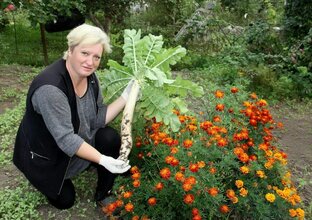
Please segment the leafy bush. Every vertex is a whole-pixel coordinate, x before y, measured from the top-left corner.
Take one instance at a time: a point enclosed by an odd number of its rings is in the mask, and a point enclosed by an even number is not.
[[[130,160],[132,165],[129,176],[123,177],[118,177],[114,189],[117,197],[116,201],[106,206],[102,211],[111,216],[119,208],[122,219],[265,219],[291,219],[295,217],[304,219],[304,211],[301,207],[301,199],[291,179],[291,174],[287,168],[287,155],[276,146],[276,139],[273,133],[274,129],[282,128],[282,124],[275,121],[270,112],[266,101],[257,97],[254,93],[249,96],[239,87],[227,87],[222,91],[212,86],[206,96],[209,101],[206,111],[198,114],[183,115],[176,111],[175,112],[183,126],[179,132],[173,133],[161,123],[153,121],[141,122],[140,128],[145,125],[144,129],[137,131],[136,146],[133,150]]]

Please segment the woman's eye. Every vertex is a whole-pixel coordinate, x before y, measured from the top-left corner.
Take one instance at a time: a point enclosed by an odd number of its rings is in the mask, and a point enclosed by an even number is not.
[[[93,58],[97,61],[101,59],[101,57],[97,56],[96,56]]]
[[[89,53],[84,51],[80,52],[83,54],[81,55],[88,56],[89,54]]]

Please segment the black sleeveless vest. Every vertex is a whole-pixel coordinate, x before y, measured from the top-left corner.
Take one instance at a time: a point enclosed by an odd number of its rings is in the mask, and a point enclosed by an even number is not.
[[[52,85],[58,87],[67,96],[71,111],[71,119],[74,129],[74,133],[78,133],[79,125],[79,119],[76,102],[76,97],[70,76],[65,65],[65,60],[60,59],[49,66],[38,75],[34,79],[29,88],[26,101],[26,110],[18,130],[15,143],[13,158],[14,163],[24,174],[31,184],[46,196],[56,199],[61,190],[65,175],[71,158],[63,152],[57,145],[54,139],[48,130],[41,115],[34,111],[31,100],[33,94],[36,89],[43,85]],[[97,98],[99,90],[99,87],[97,79],[94,72],[88,79],[92,86],[95,96],[95,103],[97,103]]]

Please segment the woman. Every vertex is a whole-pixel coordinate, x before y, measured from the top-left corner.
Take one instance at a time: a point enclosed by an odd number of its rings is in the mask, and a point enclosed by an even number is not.
[[[68,35],[68,49],[65,53],[63,59],[59,59],[44,70],[32,81],[28,92],[26,102],[26,111],[17,133],[13,158],[14,164],[23,172],[26,177],[40,192],[44,194],[52,205],[60,209],[67,209],[73,206],[75,199],[75,190],[71,178],[86,169],[92,163],[96,165],[98,174],[98,179],[95,197],[95,201],[100,201],[107,197],[112,186],[116,175],[127,171],[130,167],[129,162],[118,160],[120,144],[120,137],[116,130],[106,125],[115,118],[125,105],[131,88],[130,83],[120,97],[107,106],[103,104],[103,99],[95,73],[100,63],[101,57],[104,52],[109,53],[111,50],[108,36],[99,28],[86,24],[82,24],[71,31]]]

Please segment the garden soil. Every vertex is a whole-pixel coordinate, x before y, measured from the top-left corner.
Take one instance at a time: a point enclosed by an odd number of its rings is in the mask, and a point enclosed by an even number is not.
[[[311,101],[310,104],[303,103],[293,104],[282,103],[271,107],[271,111],[275,120],[283,123],[285,128],[275,133],[277,140],[278,146],[288,154],[288,166],[291,171],[293,179],[296,185],[304,203],[308,206],[311,205],[312,195],[312,110]],[[17,91],[28,88],[28,83],[20,83],[20,78],[24,74],[29,73],[32,68],[18,65],[0,65],[0,84],[1,92],[8,88]],[[81,209],[87,209],[84,211],[86,217],[77,216],[75,213],[61,212],[46,204],[38,209],[42,215],[43,219],[64,219],[65,216],[71,216],[70,219],[104,219],[97,208],[88,206],[89,207],[84,207],[84,203],[80,202]],[[18,185],[17,178],[22,175],[13,164],[8,164],[8,165],[0,167],[0,190],[7,188],[13,188]],[[18,103],[13,99],[9,99],[5,101],[0,101],[0,114],[2,114],[8,109],[13,107]],[[92,198],[84,198],[87,200],[92,200]]]

